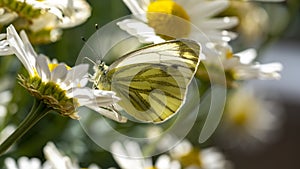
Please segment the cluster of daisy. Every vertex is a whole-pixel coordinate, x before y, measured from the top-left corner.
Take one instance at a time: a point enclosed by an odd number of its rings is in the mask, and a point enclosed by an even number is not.
[[[36,44],[45,43],[49,43],[57,41],[61,37],[62,33],[62,29],[69,28],[76,26],[83,23],[90,17],[91,13],[91,9],[88,3],[84,0],[8,0],[2,0],[0,3],[0,29],[2,29],[6,26],[10,24],[15,25],[16,29],[21,30],[26,30],[32,43]]]
[[[184,140],[177,145],[167,153],[157,157],[155,162],[149,157],[144,157],[141,147],[135,142],[130,141],[122,143],[118,142],[114,142],[112,145],[112,150],[113,156],[119,166],[123,169],[179,169],[183,168],[188,169],[228,169],[232,168],[232,165],[217,148],[213,147],[201,149],[197,147],[192,145],[188,140]]]
[[[253,48],[234,53],[230,41],[238,37],[238,34],[232,31],[239,23],[238,17],[232,16],[220,16],[219,14],[223,12],[231,5],[231,1],[225,0],[220,1],[194,0],[122,0],[133,14],[132,18],[118,22],[118,26],[123,30],[132,35],[137,37],[141,43],[158,43],[173,39],[188,38],[200,42],[203,50],[203,58],[197,71],[196,76],[202,84],[209,83],[215,83],[228,86],[229,93],[220,128],[216,133],[221,138],[221,142],[230,144],[230,146],[239,147],[247,146],[267,142],[272,139],[280,125],[280,112],[273,108],[274,104],[256,96],[252,90],[242,86],[243,82],[253,79],[268,80],[276,80],[280,78],[280,72],[283,66],[279,63],[272,63],[262,64],[256,61],[257,51]],[[205,167],[207,160],[201,160],[200,165],[192,167],[184,164],[185,160],[190,161],[198,161],[193,159],[205,158],[205,155],[195,155],[193,151],[186,147],[186,158],[182,156],[175,158],[185,168],[229,168],[231,167],[223,162],[221,166]],[[140,160],[132,160],[139,161],[139,164],[134,164],[130,167],[121,157],[116,158],[122,168],[135,168],[132,166],[143,166],[138,168],[181,168],[177,164],[172,161],[170,157],[163,157],[165,164],[170,164],[169,167],[160,167],[160,157],[154,167],[150,164]],[[208,157],[209,161],[217,165],[219,164]],[[130,156],[131,154],[121,153],[122,156]],[[215,151],[212,147],[208,152]],[[220,78],[225,74],[225,79]],[[171,156],[176,157],[176,153]],[[172,152],[176,152],[176,148]]]
[[[125,169],[179,169],[183,168],[190,169],[231,169],[232,165],[217,148],[210,148],[200,149],[194,146],[187,140],[183,140],[180,144],[176,145],[172,150],[165,154],[158,156],[155,161],[150,157],[144,157],[143,155],[142,148],[135,142],[130,142],[132,141],[122,143],[120,142],[114,142],[111,147],[112,154],[114,159],[120,168]],[[7,169],[21,169],[25,168],[38,169],[80,169],[79,165],[76,161],[76,158],[71,158],[61,151],[57,149],[54,143],[48,142],[44,148],[42,149],[46,159],[43,163],[40,159],[36,158],[21,157],[15,161],[13,158],[9,157],[4,160],[4,164]],[[95,164],[90,164],[87,169],[100,169],[101,167]],[[108,169],[115,169],[113,166]]]
[[[43,54],[37,54],[34,50],[26,34],[23,30],[18,34],[13,25],[7,27],[7,33],[0,36],[6,37],[0,43],[2,44],[0,52],[0,55],[15,54],[25,67],[29,74],[29,78],[19,74],[20,84],[26,89],[36,98],[40,100],[50,108],[65,116],[68,116],[74,119],[78,119],[79,118],[76,112],[76,107],[85,106],[98,111],[99,106],[104,106],[109,105],[119,100],[112,91],[106,91],[94,89],[85,86],[88,82],[88,65],[84,64],[78,65],[72,68],[63,63],[59,63],[55,60],[51,61],[48,57]]]
[[[48,142],[44,148],[43,150],[46,160],[43,164],[40,159],[36,158],[32,158],[24,157],[26,156],[21,157],[16,161],[12,158],[9,157],[5,159],[4,163],[6,168],[9,169],[23,169],[27,168],[34,169],[80,169],[79,164],[77,163],[69,157],[64,155],[60,150],[58,150],[54,143],[50,142]],[[100,169],[100,167],[95,164],[92,164],[87,168],[92,169]]]
[[[248,142],[265,142],[279,125],[278,115],[271,110],[272,104],[259,99],[247,89],[240,87],[242,81],[253,79],[279,79],[282,67],[280,63],[261,64],[255,61],[257,54],[256,50],[251,48],[237,53],[233,52],[230,41],[237,38],[238,34],[230,30],[240,23],[236,16],[215,17],[229,7],[231,1],[223,0],[122,0],[133,14],[133,18],[122,20],[116,24],[123,30],[136,37],[142,44],[158,43],[173,39],[185,38],[194,40],[200,43],[203,49],[203,58],[195,76],[203,83],[210,83],[212,77],[218,79],[223,73],[226,77],[225,81],[215,81],[233,90],[228,97],[220,132],[221,138],[236,140],[237,144]],[[98,112],[102,106],[107,106],[118,102],[119,98],[111,91],[104,91],[88,87],[88,72],[89,66],[85,64],[70,67],[64,63],[59,63],[55,60],[51,61],[48,57],[43,54],[36,53],[31,43],[36,44],[54,42],[60,38],[62,29],[76,26],[86,21],[91,14],[90,6],[83,0],[14,0],[10,1],[0,0],[0,30],[6,28],[6,33],[0,34],[0,55],[16,55],[27,71],[29,76],[19,75],[19,83],[40,103],[35,107],[46,109],[45,113],[53,110],[64,116],[76,119],[80,118],[76,112],[78,107],[85,106]],[[201,149],[184,140],[167,153],[158,157],[154,164],[150,158],[144,158],[142,150],[136,142],[124,142],[124,147],[119,141],[112,144],[113,157],[121,168],[127,169],[178,169],[182,168],[191,169],[231,169],[232,165],[217,148],[212,147]],[[53,143],[48,143],[43,150],[47,160],[43,165],[37,158],[30,159],[23,157],[16,162],[10,158],[5,159],[5,164],[8,169],[22,168],[51,169],[79,169],[79,165],[66,156],[62,155],[55,147]],[[119,122],[126,122],[127,118],[122,118],[117,114],[101,112],[103,115]],[[0,143],[13,131],[14,127],[8,126],[0,132]],[[0,105],[0,118],[6,113],[2,105],[9,102],[1,100]],[[89,169],[101,168],[92,164]],[[0,95],[10,95],[2,91]],[[208,74],[208,70],[214,70]]]

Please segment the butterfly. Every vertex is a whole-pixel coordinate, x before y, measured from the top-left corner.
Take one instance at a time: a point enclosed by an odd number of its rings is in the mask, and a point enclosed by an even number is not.
[[[114,91],[121,99],[117,104],[106,107],[100,107],[104,110],[114,112],[119,116],[121,110],[125,110],[126,114],[141,122],[148,123],[161,123],[169,119],[177,113],[185,102],[188,87],[195,73],[200,62],[200,58],[201,48],[200,44],[195,41],[186,39],[182,39],[178,40],[173,40],[146,46],[126,54],[116,60],[109,67],[102,61],[95,67],[94,82],[93,86],[97,89]]]

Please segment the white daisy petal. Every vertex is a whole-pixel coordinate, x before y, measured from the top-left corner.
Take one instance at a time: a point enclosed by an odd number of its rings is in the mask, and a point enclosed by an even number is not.
[[[60,82],[64,81],[65,77],[66,78],[68,70],[67,72],[67,70],[65,64],[59,64],[51,73],[51,81],[59,83]]]
[[[169,156],[165,155],[160,155],[155,164],[156,167],[160,169],[165,169],[169,168],[171,164],[171,160]]]
[[[119,25],[122,30],[124,30],[130,34],[136,36],[142,44],[143,43],[153,43],[151,42],[158,43],[166,41],[164,40],[160,37],[156,35],[154,29],[150,27],[146,24],[139,21],[135,19],[126,19],[122,21],[117,23],[117,25]]]
[[[29,159],[27,158],[29,157],[22,157],[20,158],[19,158],[17,162],[18,162],[18,165],[20,169],[24,169],[31,168]]]
[[[131,141],[128,141],[124,142],[124,147],[126,150],[128,156],[126,157],[138,158],[142,158],[143,156],[141,149],[138,143]]]
[[[101,106],[106,106],[114,103],[120,100],[115,94],[115,93],[111,91],[95,90],[86,87],[84,88],[73,88],[72,91],[68,92],[68,96],[78,98],[78,103],[79,101],[80,105],[85,106],[94,105],[98,107]]]
[[[145,2],[142,0],[137,1],[129,0],[124,0],[124,2],[132,12],[134,16],[138,19],[127,19],[118,23],[119,27],[124,30],[128,33],[138,38],[140,42],[145,43],[159,43],[165,41],[164,37],[157,35],[155,29],[163,30],[172,34],[173,29],[174,29],[172,24],[168,25],[170,18],[166,17],[166,24],[159,24],[164,22],[162,18],[155,20],[155,18],[147,18],[148,7],[152,5],[153,9],[151,8],[150,12],[153,10],[155,13],[155,8],[159,5],[165,5],[165,7],[162,7],[160,12],[181,17],[187,20],[186,21],[191,23],[191,29],[185,29],[181,31],[184,32],[180,35],[175,32],[174,36],[178,34],[178,38],[190,38],[196,34],[200,34],[199,36],[207,35],[207,39],[216,42],[229,41],[236,38],[236,34],[223,30],[231,28],[237,25],[238,21],[237,17],[225,17],[221,18],[213,19],[213,17],[221,12],[226,9],[229,5],[229,1],[227,0],[220,1],[216,0],[211,1],[201,0],[194,1],[178,0],[174,0],[174,3],[163,3],[159,4],[161,1],[149,1]],[[172,9],[171,11],[167,10],[163,11],[165,9]],[[195,39],[203,39],[201,38],[192,38]],[[152,27],[148,26],[150,25],[155,25]],[[203,43],[203,40],[198,41]],[[144,17],[146,19],[139,19]],[[198,29],[192,28],[197,27]]]
[[[8,41],[6,39],[6,34],[2,33],[4,34],[0,34],[0,56],[4,56],[9,55],[15,54],[14,53],[10,46],[9,45]]]
[[[46,13],[37,18],[32,21],[32,23],[29,28],[34,32],[37,32],[44,29],[45,27],[49,29],[49,28],[53,28],[56,27],[57,23],[57,16],[51,13]]]
[[[76,26],[81,24],[85,22],[91,15],[91,9],[88,3],[84,0],[68,0],[68,4],[64,10],[65,14],[62,16],[64,16],[59,23],[59,27],[64,28],[68,28]]]
[[[174,160],[171,162],[171,163],[169,168],[172,169],[181,169],[181,166],[179,162]]]
[[[18,17],[18,14],[14,12],[7,11],[6,9],[2,8],[0,8],[0,24],[2,25],[6,25],[10,23]]]
[[[6,169],[18,169],[17,165],[14,159],[13,159],[9,157],[10,158],[6,158],[4,162],[6,167],[8,168]]]
[[[193,5],[193,7],[191,8],[187,8],[189,12],[190,16],[194,16],[195,18],[193,19],[198,20],[198,19],[201,20],[202,18],[206,18],[217,15],[218,14],[224,10],[229,6],[229,1],[227,0],[221,0],[207,1],[199,0],[201,1],[197,3],[199,4]]]
[[[231,28],[237,25],[238,23],[238,18],[236,17],[224,17],[222,18],[217,18],[204,21],[198,21],[200,22],[199,24],[196,20],[195,25],[197,25],[195,26],[200,25],[199,28],[208,29],[226,29]]]
[[[65,167],[65,161],[63,157],[52,142],[50,142],[45,146],[43,151],[46,157],[53,166],[59,166],[63,167],[60,169],[68,169],[66,168]]]
[[[198,1],[192,0],[173,0],[177,3],[186,9],[189,9],[189,14],[193,9],[197,9],[199,12],[199,9],[201,9],[205,3],[205,1],[201,0],[196,0]],[[198,4],[202,4],[201,6]],[[199,6],[196,8],[194,7]]]
[[[137,0],[123,0],[123,1],[132,13],[135,15],[141,20],[145,22],[146,22],[146,17],[140,14],[144,14],[145,13],[145,9],[142,8],[142,4],[145,4],[145,2],[143,2],[140,0],[139,0],[140,4],[139,4]]]
[[[141,150],[139,146],[136,142],[129,141],[125,141],[123,146],[120,142],[116,142],[112,143],[111,148],[113,155],[114,158],[119,165],[122,169],[141,169],[145,168],[150,167],[152,166],[152,162],[151,159],[140,158],[143,157]]]
[[[120,142],[113,142],[111,146],[111,150],[113,154],[113,156],[115,160],[119,165],[121,167],[125,169],[128,167],[133,166],[129,164],[127,165],[126,164],[126,163],[130,163],[132,161],[128,160],[125,160],[127,159],[123,157],[127,157],[127,153],[126,150],[125,150]]]
[[[96,104],[86,104],[85,106],[93,110],[98,113],[99,113],[104,116],[108,118],[118,122],[121,123],[125,123],[127,122],[127,118],[123,116],[122,116],[116,112],[114,112],[107,110],[95,105]]]
[[[267,64],[264,64],[260,65],[260,70],[261,74],[260,75],[261,79],[280,79],[280,77],[281,77],[279,72],[282,71],[283,67],[281,63],[271,63]]]
[[[1,33],[0,36],[0,40],[2,40],[6,38],[6,34],[5,33]]]
[[[72,163],[71,159],[67,156],[63,156],[52,142],[48,142],[44,148],[43,151],[45,155],[47,160],[50,162],[51,166],[55,169],[78,169],[79,167],[76,163]]]
[[[51,74],[48,66],[48,62],[47,57],[46,57],[42,55],[40,55],[40,56],[35,59],[37,59],[36,62],[36,70],[39,75],[43,81],[48,82],[50,80]]]
[[[212,31],[207,31],[205,32],[208,37],[211,41],[219,42],[219,43],[223,42],[227,42],[231,40],[236,38],[237,36],[237,34],[233,32],[227,31],[222,31],[222,32],[214,30],[210,30]]]
[[[257,56],[257,51],[255,49],[251,48],[252,49],[248,49],[234,54],[236,55],[234,56],[238,56],[240,58],[240,62],[243,64],[249,64],[254,61],[254,60]]]
[[[80,81],[87,73],[89,65],[87,64],[81,64],[79,65],[78,65],[74,67],[70,70],[68,72],[67,76],[63,82],[67,87],[78,87],[78,85],[80,82]]]
[[[20,38],[13,25],[10,25],[7,29],[7,40],[9,43],[11,48],[14,52],[14,53],[22,63],[28,72],[32,75],[34,75],[35,59],[36,56],[25,50],[26,49],[27,49],[30,44],[24,44],[27,43],[21,40],[23,39]]]

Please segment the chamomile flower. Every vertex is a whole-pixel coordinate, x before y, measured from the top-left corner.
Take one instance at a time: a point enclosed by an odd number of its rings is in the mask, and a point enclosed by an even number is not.
[[[24,156],[19,158],[17,161],[10,157],[5,159],[5,165],[6,169],[81,169],[78,164],[74,161],[71,160],[69,156],[64,156],[61,151],[57,149],[53,142],[48,142],[44,148],[43,151],[46,159],[47,159],[42,165],[42,162],[37,158],[29,158]],[[87,169],[100,169],[100,167],[95,164],[91,164]]]
[[[20,84],[33,96],[35,97],[35,101],[31,110],[29,113],[14,133],[7,138],[0,146],[0,154],[4,153],[14,142],[27,132],[30,128],[47,114],[52,111],[55,111],[61,115],[75,119],[79,119],[76,109],[81,106],[85,106],[97,111],[103,115],[119,122],[126,122],[126,118],[120,117],[117,113],[99,111],[101,106],[109,106],[120,100],[114,92],[93,89],[86,87],[88,80],[88,69],[89,65],[85,64],[78,65],[72,68],[62,63],[51,62],[47,57],[42,54],[37,54],[33,49],[24,31],[21,30],[20,37],[13,26],[11,24],[7,29],[7,34],[6,38],[10,48],[22,63],[26,69],[30,77],[19,75]]]
[[[55,169],[51,167],[49,163],[46,163],[42,164],[40,160],[37,158],[30,158],[23,156],[24,157],[20,157],[16,162],[13,158],[6,158],[4,162],[5,164],[6,169]]]
[[[234,54],[231,48],[228,43],[207,43],[207,47],[213,51],[215,51],[214,55],[216,56],[211,55],[207,55],[206,59],[202,63],[207,67],[216,67],[216,60],[220,60],[223,66],[216,69],[220,70],[215,72],[214,71],[216,78],[219,71],[224,71],[226,75],[227,85],[232,86],[236,86],[235,81],[239,80],[260,79],[265,80],[280,79],[280,72],[282,69],[282,64],[277,62],[273,63],[261,64],[253,60],[257,57],[257,53],[255,49],[248,49]],[[202,79],[208,78],[208,77],[204,69],[200,66],[196,75]]]
[[[80,169],[79,165],[74,161],[71,160],[70,157],[66,156],[63,155],[56,147],[54,143],[50,142],[49,141],[45,147],[44,147],[43,151],[48,163],[53,167],[50,169]],[[92,164],[86,169],[101,169],[96,164]]]
[[[118,101],[119,99],[114,92],[108,91],[96,90],[86,87],[88,66],[84,64],[78,65],[72,68],[62,63],[51,62],[47,57],[42,54],[37,54],[33,49],[24,31],[21,30],[20,37],[14,28],[11,24],[7,29],[7,39],[9,46],[14,53],[23,64],[29,74],[28,78],[21,75],[19,76],[21,84],[24,87],[35,97],[43,102],[49,107],[63,115],[76,119],[80,118],[76,115],[76,108],[80,106],[86,106],[95,109],[100,106],[110,105]]]
[[[217,136],[219,136],[221,142],[231,147],[244,148],[246,151],[255,150],[256,147],[273,139],[277,136],[276,133],[281,125],[280,114],[280,107],[273,102],[262,99],[262,97],[254,94],[253,90],[249,87],[242,87],[230,93],[228,98],[226,107],[223,116],[223,120],[221,124],[217,133]]]
[[[135,142],[129,141],[131,142],[124,142],[124,148],[120,142],[114,142],[111,147],[113,157],[121,168],[124,169],[180,169],[181,167],[178,161],[174,160],[172,160],[169,156],[165,155],[163,155],[159,156],[154,166],[151,158],[145,158],[143,157],[141,149],[137,143]]]
[[[225,159],[224,155],[215,148],[214,147],[202,149],[201,151],[200,149],[193,147],[193,145],[187,140],[183,140],[181,143],[176,146],[171,150],[170,151],[171,157],[179,161],[184,168],[189,169],[228,169],[232,168],[232,164],[228,161]]]
[[[15,25],[17,29],[25,29],[29,34],[30,39],[35,43],[45,43],[57,41],[60,37],[62,33],[61,29],[73,27],[83,23],[90,17],[91,13],[91,9],[88,3],[84,0],[14,0],[10,1],[6,1],[0,2],[0,15],[1,11],[10,11],[6,13],[6,18],[10,17],[3,22],[0,22],[2,26],[11,23]]]
[[[135,17],[132,19],[127,19],[120,22],[118,24],[120,28],[135,36],[137,36],[142,43],[157,43],[166,40],[176,38],[191,38],[202,42],[204,38],[213,41],[229,41],[237,36],[235,33],[225,30],[233,27],[237,25],[238,21],[237,17],[224,17],[214,18],[214,16],[226,9],[229,5],[229,1],[225,0],[220,1],[216,0],[211,1],[205,0],[139,0],[122,0],[127,6]],[[203,37],[203,34],[199,34],[199,30],[203,32],[206,37]]]

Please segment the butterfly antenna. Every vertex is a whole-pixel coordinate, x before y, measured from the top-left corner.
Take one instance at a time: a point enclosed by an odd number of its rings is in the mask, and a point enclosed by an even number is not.
[[[97,30],[99,30],[99,28],[98,24],[95,24],[96,31]]]
[[[97,24],[95,24],[95,27],[97,35],[97,40],[99,44],[101,44],[99,32],[99,25]]]
[[[88,44],[86,39],[84,39],[86,38],[82,36],[81,38],[82,40],[89,49],[91,52],[92,50],[92,53],[98,57],[99,59],[100,57],[94,49]],[[96,62],[92,61],[90,58],[86,57],[83,59],[89,59],[89,61],[90,61],[95,65],[97,65]]]

